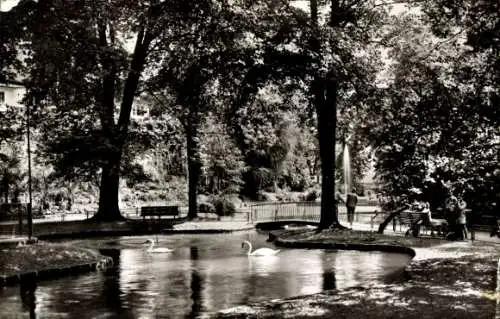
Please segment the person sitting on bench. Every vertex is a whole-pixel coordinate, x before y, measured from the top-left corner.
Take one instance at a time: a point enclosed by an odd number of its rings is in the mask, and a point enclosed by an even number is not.
[[[438,234],[441,234],[444,227],[447,223],[446,220],[442,219],[433,219],[432,216],[430,209],[430,205],[428,202],[424,202],[421,207],[421,212],[425,213],[422,220],[422,225],[423,225],[431,230],[431,236],[434,236],[434,231],[437,230]]]

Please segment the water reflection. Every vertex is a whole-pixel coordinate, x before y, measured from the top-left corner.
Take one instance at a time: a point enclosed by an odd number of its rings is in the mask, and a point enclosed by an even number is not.
[[[22,308],[23,312],[29,312],[29,318],[32,319],[36,318],[35,310],[36,308],[36,300],[35,291],[37,287],[36,281],[32,278],[27,278],[20,283],[19,292],[20,290],[20,296],[22,303]]]
[[[198,246],[190,246],[190,257],[192,265],[191,266],[191,286],[190,284],[191,292],[191,298],[192,302],[191,311],[185,318],[197,318],[201,313],[203,307],[202,302],[201,294],[203,289],[202,281],[203,281],[202,277],[198,270]]]
[[[64,317],[76,318],[195,318],[205,313],[240,304],[277,298],[283,298],[358,285],[367,285],[388,280],[402,279],[392,276],[406,264],[409,258],[405,255],[347,251],[300,250],[284,249],[277,256],[257,257],[248,257],[241,247],[241,241],[246,239],[259,246],[275,247],[266,242],[266,236],[250,233],[241,235],[179,236],[161,237],[158,246],[176,248],[172,254],[149,254],[142,245],[143,239],[127,237],[116,239],[119,245],[110,249],[100,249],[101,253],[113,257],[115,267],[102,272],[41,282],[33,285],[21,285],[19,292],[13,287],[0,290],[0,309],[14,313],[15,318],[20,312],[31,317],[52,318]],[[100,241],[85,241],[100,248]]]
[[[322,286],[322,290],[333,290],[337,288],[335,271],[336,270],[331,267],[332,263],[332,258],[334,261],[336,256],[335,254],[331,254],[330,260],[324,257],[322,259],[322,267],[323,271],[322,278],[323,279]]]
[[[249,274],[253,275],[257,274],[258,276],[265,277],[269,277],[273,273],[278,272],[279,263],[280,259],[278,255],[272,255],[270,256],[256,256],[248,258],[248,262]]]
[[[99,299],[103,300],[107,308],[113,309],[118,314],[122,313],[123,308],[121,296],[120,283],[120,250],[116,249],[101,249],[100,253],[106,256],[112,257],[115,267],[111,268],[105,270],[104,275],[103,288],[101,292],[101,296]]]

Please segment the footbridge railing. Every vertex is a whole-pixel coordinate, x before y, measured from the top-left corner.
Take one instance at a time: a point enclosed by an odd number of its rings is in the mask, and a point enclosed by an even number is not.
[[[280,221],[292,220],[309,221],[319,222],[320,218],[320,213],[321,203],[319,202],[302,201],[298,202],[275,202],[255,203],[251,205],[248,217],[249,222]],[[383,217],[380,213],[376,213],[381,210],[374,206],[357,206],[354,221],[359,224],[364,224],[368,227],[372,228],[380,223]],[[340,222],[345,223],[347,222],[347,216],[346,209],[343,205],[339,205],[339,218]]]
[[[319,221],[320,217],[320,203],[314,202],[268,202],[264,203],[258,203],[250,206],[250,222],[268,221],[291,220]]]

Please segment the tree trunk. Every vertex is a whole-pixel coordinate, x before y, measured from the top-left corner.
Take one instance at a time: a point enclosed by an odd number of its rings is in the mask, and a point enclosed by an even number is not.
[[[195,128],[190,125],[186,132],[187,144],[188,171],[188,219],[193,219],[197,217],[197,192],[201,166],[200,161],[198,157],[198,142],[196,138]]]
[[[403,205],[402,207],[398,208],[391,212],[389,214],[385,219],[379,226],[378,231],[378,233],[383,234],[384,231],[388,224],[404,210],[408,208],[408,205]]]
[[[126,219],[121,214],[119,208],[118,201],[120,169],[121,156],[121,152],[109,157],[108,162],[103,167],[101,177],[101,182],[99,192],[99,206],[97,214],[91,219],[99,221],[117,221]]]
[[[322,183],[320,223],[318,229],[320,231],[331,226],[341,227],[338,220],[338,214],[335,196],[335,152],[336,122],[337,84],[332,73],[328,79],[324,77],[320,74],[321,58],[321,46],[319,38],[318,19],[318,0],[309,0],[312,29],[310,43],[312,51],[317,54],[316,63],[317,73],[311,85],[314,106],[317,114],[319,147],[320,151]]]
[[[146,59],[146,53],[153,38],[151,34],[145,31],[144,25],[138,33],[129,71],[124,86],[118,121],[116,126],[114,122],[116,82],[116,74],[117,74],[115,61],[111,60],[105,55],[103,57],[103,68],[107,72],[103,79],[101,97],[100,117],[102,129],[113,149],[107,161],[103,166],[102,170],[99,199],[99,206],[97,214],[92,219],[102,221],[117,221],[126,219],[121,214],[119,208],[119,190],[120,168],[122,153],[128,133],[128,128],[130,121],[130,115],[135,96]],[[106,34],[107,26],[104,22],[99,25],[99,32],[101,44],[104,49],[108,46]],[[112,45],[115,38],[114,30],[110,26],[109,31]]]
[[[318,121],[318,135],[321,161],[322,179],[321,208],[319,230],[325,229],[331,226],[343,228],[340,224],[338,218],[337,204],[335,194],[335,163],[336,125],[337,116],[336,112],[337,94],[337,85],[334,79],[325,80],[321,79],[314,82],[315,103]]]

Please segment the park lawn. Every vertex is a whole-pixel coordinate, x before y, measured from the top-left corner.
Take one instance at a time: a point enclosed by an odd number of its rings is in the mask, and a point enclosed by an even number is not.
[[[107,259],[91,249],[76,247],[72,245],[51,243],[41,242],[37,242],[39,243],[16,247],[2,247],[0,250],[0,276],[5,278],[20,275],[37,272],[37,273],[49,270],[67,269],[78,266],[94,264]]]
[[[304,318],[308,317],[321,318],[416,318],[420,319],[431,318],[491,318],[495,317],[498,249],[494,244],[481,242],[452,242],[440,243],[434,240],[430,244],[417,239],[351,231],[327,231],[317,234],[312,231],[293,231],[282,233],[278,240],[325,244],[326,243],[336,244],[344,242],[408,245],[416,250],[417,255],[406,269],[409,279],[403,283],[373,285],[367,288],[359,287],[327,291],[316,294],[235,307],[214,314],[214,318]]]
[[[383,234],[380,234],[376,232],[358,231],[348,229],[344,230],[332,229],[327,229],[318,233],[314,230],[296,229],[298,230],[290,230],[280,233],[279,237],[281,241],[286,242],[319,243],[330,244],[328,243],[343,244],[390,245],[395,245],[409,247],[428,247],[438,245],[447,241],[438,238],[414,237],[410,236],[406,237]]]

